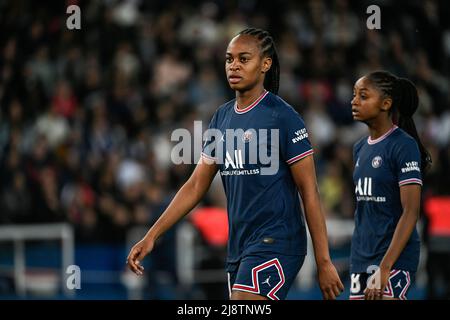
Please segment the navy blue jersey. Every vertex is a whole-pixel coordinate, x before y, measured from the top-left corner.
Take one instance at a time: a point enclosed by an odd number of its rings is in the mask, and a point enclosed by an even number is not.
[[[228,262],[236,262],[244,255],[257,252],[277,252],[289,255],[306,255],[306,231],[300,204],[300,198],[288,166],[313,153],[303,121],[297,112],[279,97],[266,90],[256,101],[246,108],[238,110],[235,99],[221,106],[212,117],[209,129],[217,129],[219,136],[208,138],[203,149],[203,157],[214,159],[218,165],[226,196],[229,222]]]
[[[416,141],[401,129],[394,126],[391,130],[378,139],[374,140],[366,137],[355,144],[353,154],[355,165],[353,177],[355,188],[356,203],[355,222],[355,228],[352,240],[351,259],[351,264],[350,268],[352,273],[358,273],[367,272],[367,268],[372,265],[379,265],[389,246],[398,222],[403,212],[400,195],[400,186],[408,184],[422,184],[420,168],[421,164],[420,153]],[[416,271],[419,259],[419,236],[415,228],[409,241],[392,268],[409,271]]]

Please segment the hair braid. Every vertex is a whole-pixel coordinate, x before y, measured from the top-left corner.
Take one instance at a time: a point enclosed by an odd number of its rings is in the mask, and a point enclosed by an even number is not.
[[[271,35],[266,31],[261,29],[251,28],[247,28],[239,33],[239,35],[245,34],[246,35],[250,35],[254,37],[258,40],[260,46],[261,54],[265,57],[270,57],[272,60],[272,66],[266,74],[264,82],[264,87],[269,91],[275,94],[278,94],[279,87],[280,71],[280,67],[278,55],[276,48],[275,43]]]

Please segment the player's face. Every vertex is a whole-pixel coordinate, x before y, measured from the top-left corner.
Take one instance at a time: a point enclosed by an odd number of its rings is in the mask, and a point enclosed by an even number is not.
[[[353,119],[358,121],[367,122],[373,120],[377,118],[385,111],[383,106],[384,100],[379,90],[376,89],[372,84],[366,77],[361,77],[355,84],[353,94],[353,98],[351,102]]]
[[[239,35],[232,39],[227,48],[225,68],[227,79],[230,86],[233,90],[242,91],[250,90],[259,84],[263,86],[264,78],[264,73],[270,69],[271,59],[266,57],[262,57],[259,46],[256,39],[252,36],[248,35]]]

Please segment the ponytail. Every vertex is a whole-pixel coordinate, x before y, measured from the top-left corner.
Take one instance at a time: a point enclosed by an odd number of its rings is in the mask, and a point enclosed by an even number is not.
[[[413,118],[413,116],[417,109],[419,102],[417,89],[411,81],[405,78],[399,78],[386,71],[376,71],[367,75],[367,78],[387,97],[391,97],[392,101],[391,113],[393,117],[394,122],[402,129],[415,139],[418,145],[421,155],[421,171],[426,172],[431,165],[432,161],[429,153],[423,145],[418,134]]]

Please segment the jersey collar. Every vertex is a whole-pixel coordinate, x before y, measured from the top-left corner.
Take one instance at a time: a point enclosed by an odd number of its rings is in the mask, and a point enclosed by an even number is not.
[[[248,106],[243,109],[239,110],[237,107],[237,102],[234,103],[234,109],[237,114],[242,114],[246,113],[258,105],[261,100],[270,92],[266,90],[264,90],[262,94],[253,102]]]
[[[374,140],[371,139],[370,136],[368,137],[367,141],[369,145],[372,145],[380,142],[386,138],[399,127],[395,125],[392,128],[380,137]]]

